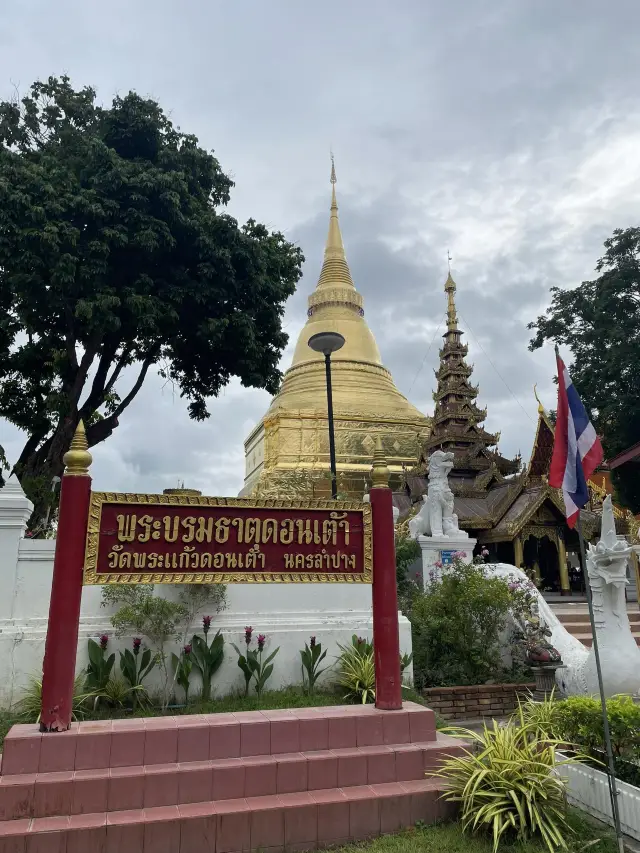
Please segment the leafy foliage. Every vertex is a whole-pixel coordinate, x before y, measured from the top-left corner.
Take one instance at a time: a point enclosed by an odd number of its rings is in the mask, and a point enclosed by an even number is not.
[[[171,658],[176,680],[185,693],[185,704],[188,704],[189,700],[190,679],[193,667],[193,660],[191,654],[191,646],[186,645],[179,656],[172,652]]]
[[[108,639],[105,634],[100,644],[90,638],[88,640],[88,652],[89,662],[87,668],[85,686],[86,691],[96,694],[96,702],[98,697],[104,690],[111,677],[112,670],[116,659],[115,653],[110,654],[107,658],[107,645]]]
[[[193,636],[191,643],[192,650],[191,654],[193,666],[200,675],[202,682],[202,701],[208,701],[211,697],[211,683],[213,677],[220,667],[224,659],[224,638],[219,630],[209,644],[207,636],[203,638],[197,634]]]
[[[417,583],[415,578],[409,577],[409,570],[412,564],[419,558],[421,553],[419,544],[416,539],[396,533],[395,542],[396,566],[396,576],[399,606],[404,615],[408,615],[415,595],[420,591],[420,587]]]
[[[302,253],[281,235],[250,219],[243,227],[220,209],[227,204],[233,184],[213,154],[199,147],[197,137],[179,132],[156,102],[131,92],[99,107],[93,88],[74,89],[68,76],[35,82],[21,101],[0,102],[0,413],[29,435],[16,467],[25,491],[36,504],[36,521],[43,519],[51,502],[51,479],[62,472],[62,458],[80,418],[84,419],[89,446],[108,438],[141,388],[150,369],[157,369],[188,401],[189,416],[200,421],[209,416],[206,398],[217,395],[234,375],[246,386],[276,391],[280,378],[277,364],[288,339],[282,328],[283,307],[301,274]]]
[[[245,655],[234,643],[233,646],[238,655],[238,666],[242,670],[245,680],[245,695],[248,695],[249,687],[253,679],[257,697],[261,695],[264,689],[266,682],[273,672],[274,667],[272,662],[279,650],[279,646],[264,661],[262,660],[263,652],[256,649],[247,649]]]
[[[166,645],[170,640],[180,640],[180,628],[190,616],[189,610],[185,603],[173,601],[154,595],[154,585],[133,584],[105,586],[102,592],[102,606],[121,604],[117,612],[112,615],[111,622],[118,636],[128,634],[147,637],[157,654],[157,658],[163,670],[163,690],[165,705],[169,702],[170,676],[168,667]]]
[[[42,702],[42,675],[34,675],[29,678],[28,684],[20,699],[16,704],[15,709],[19,718],[25,722],[32,722],[36,723],[40,721]],[[85,690],[85,684],[86,672],[81,672],[76,676],[74,683],[72,709],[72,716],[74,720],[82,719],[87,713],[86,702],[94,696]]]
[[[326,671],[326,667],[323,669],[318,669],[327,654],[326,649],[323,653],[321,643],[316,643],[316,639],[313,635],[310,639],[310,644],[305,643],[305,650],[300,650],[302,668],[303,690],[311,696],[315,690],[315,685],[320,676]]]
[[[575,696],[557,703],[552,731],[566,742],[591,751],[600,751],[604,749],[604,729],[601,705],[598,698],[584,696]],[[607,699],[606,706],[613,749],[616,756],[640,759],[640,706],[636,705],[631,696],[618,696]]]
[[[375,668],[373,644],[354,634],[350,645],[337,644],[340,651],[337,667],[338,671],[337,684],[342,688],[346,689],[345,699],[365,704],[375,701]]]
[[[409,616],[412,626],[414,665],[414,679],[419,690],[424,687],[483,683],[500,672],[501,662],[499,638],[506,622],[512,599],[508,586],[502,579],[487,577],[481,565],[469,565],[456,558],[441,579],[431,583],[427,590],[415,595]]]
[[[135,638],[133,642],[134,646],[133,654],[129,649],[119,652],[120,658],[120,669],[125,681],[132,690],[132,703],[134,710],[138,703],[147,704],[147,694],[143,684],[144,680],[156,666],[159,662],[157,656],[152,654],[151,650],[146,648],[140,656],[140,638]]]
[[[564,291],[556,287],[551,289],[552,301],[547,313],[528,326],[537,332],[529,345],[534,351],[548,341],[568,345],[573,355],[572,378],[584,402],[590,409],[597,430],[602,437],[606,456],[611,457],[636,443],[640,434],[640,227],[616,229],[604,244],[605,252],[595,267],[600,276],[592,281],[585,281],[575,289]],[[635,512],[640,511],[640,462],[631,462],[611,472],[620,502]]]
[[[502,727],[495,719],[491,728],[485,726],[481,733],[460,729],[451,729],[446,732],[473,742],[476,750],[465,749],[462,755],[448,758],[436,775],[446,780],[449,787],[445,795],[447,800],[461,804],[462,827],[465,832],[487,831],[492,835],[494,853],[504,838],[511,835],[521,842],[539,834],[550,852],[568,848],[564,837],[568,829],[565,800],[565,783],[555,770],[576,759],[556,760],[556,744],[547,737],[539,738],[534,727],[511,724]]]

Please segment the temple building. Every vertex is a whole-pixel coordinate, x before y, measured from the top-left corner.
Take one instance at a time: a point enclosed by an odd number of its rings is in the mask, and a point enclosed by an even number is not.
[[[338,484],[339,494],[353,498],[361,498],[366,486],[376,439],[381,438],[394,487],[400,487],[404,468],[414,466],[430,430],[430,419],[414,407],[398,390],[388,369],[384,367],[375,339],[365,319],[362,295],[356,290],[346,258],[338,216],[335,169],[332,163],[330,220],[322,268],[316,288],[308,299],[308,319],[299,336],[290,368],[285,373],[282,383],[267,412],[245,441],[245,480],[241,495],[261,493],[267,485],[271,494],[295,492],[294,478],[306,478],[302,490],[321,497],[330,494],[327,404],[324,356],[308,348],[308,340],[315,332],[338,331],[345,339],[345,345],[332,356],[332,378]]]
[[[475,404],[478,387],[471,384],[472,369],[465,361],[468,349],[462,342],[455,305],[456,285],[450,273],[444,286],[447,297],[447,328],[440,354],[432,432],[425,442],[419,464],[406,472],[403,489],[396,492],[394,500],[405,517],[427,491],[428,458],[433,451],[440,449],[454,453],[454,466],[449,476],[449,483],[454,495],[454,507],[461,528],[478,540],[478,548],[487,547],[491,560],[513,564],[526,570],[544,591],[565,594],[581,590],[582,581],[577,554],[579,547],[577,533],[566,526],[562,496],[548,485],[548,474],[553,446],[554,430],[548,415],[539,403],[536,437],[528,465],[524,466],[520,458],[506,459],[497,450],[499,435],[487,432],[482,425],[488,412]],[[593,511],[585,510],[581,516],[586,539],[592,539],[597,533],[599,520]]]

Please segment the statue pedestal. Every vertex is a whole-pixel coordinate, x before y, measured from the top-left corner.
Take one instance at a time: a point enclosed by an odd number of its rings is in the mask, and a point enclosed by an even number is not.
[[[425,589],[434,581],[440,580],[448,565],[453,562],[453,554],[460,551],[465,555],[461,558],[467,562],[471,562],[473,558],[473,551],[477,540],[459,535],[447,536],[430,536],[418,535],[417,540],[421,549],[422,556],[423,584]]]
[[[535,690],[533,696],[534,701],[542,702],[551,697],[551,693],[557,692],[556,679],[556,673],[558,669],[566,668],[562,662],[558,663],[553,663],[533,665],[531,666],[535,679]]]

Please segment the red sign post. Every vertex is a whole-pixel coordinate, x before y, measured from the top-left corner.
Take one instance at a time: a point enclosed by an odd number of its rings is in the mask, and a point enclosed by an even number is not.
[[[81,421],[65,459],[43,673],[41,731],[65,731],[71,722],[82,584],[171,583],[373,583],[373,612],[377,708],[393,711],[402,707],[392,495],[388,485],[388,472],[379,441],[374,457],[370,502],[322,500],[305,501],[233,499],[187,495],[151,495],[92,493],[88,469],[91,459]]]

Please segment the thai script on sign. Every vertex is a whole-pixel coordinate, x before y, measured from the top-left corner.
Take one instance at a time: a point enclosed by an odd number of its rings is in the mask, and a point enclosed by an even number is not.
[[[290,502],[286,508],[235,499],[202,499],[202,503],[174,503],[169,500],[127,500],[96,492],[92,497],[85,564],[89,583],[151,582],[204,582],[198,579],[246,582],[276,580],[371,580],[371,542],[370,509],[368,505],[314,501],[310,507]]]
[[[330,518],[325,520],[295,519],[287,518],[279,521],[274,518],[242,518],[193,516],[165,515],[161,518],[154,518],[150,515],[121,514],[117,516],[119,542],[135,542],[163,541],[170,543],[181,542],[216,543],[223,544],[229,541],[259,545],[263,543],[337,545],[339,532],[344,545],[349,545],[350,533],[346,512],[330,512]]]

